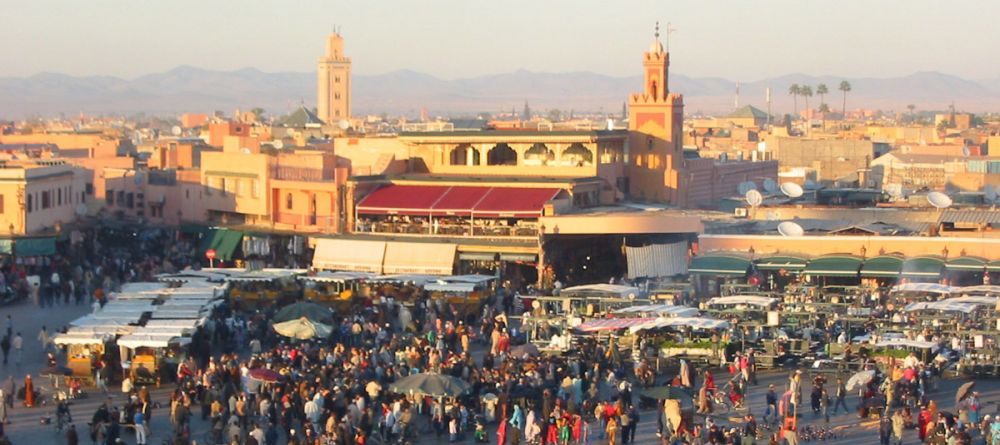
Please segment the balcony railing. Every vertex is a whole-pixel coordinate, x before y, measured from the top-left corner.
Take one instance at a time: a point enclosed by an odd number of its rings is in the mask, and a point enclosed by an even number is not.
[[[330,216],[321,216],[301,214],[285,213],[277,213],[274,218],[274,222],[277,224],[291,225],[297,228],[314,228],[320,230],[336,228],[336,217]]]
[[[289,167],[277,166],[272,168],[272,177],[279,180],[302,181],[316,182],[333,180],[333,172],[319,168]]]
[[[517,226],[463,225],[441,224],[433,226],[428,224],[381,222],[359,222],[356,226],[356,233],[370,233],[434,236],[500,238],[517,237],[522,238],[539,236],[537,227],[527,226]]]

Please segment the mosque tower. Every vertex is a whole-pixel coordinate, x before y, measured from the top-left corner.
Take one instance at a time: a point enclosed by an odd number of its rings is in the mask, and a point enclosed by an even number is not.
[[[335,31],[327,37],[325,54],[318,60],[317,99],[317,116],[328,125],[335,126],[342,120],[349,120],[351,116],[351,60],[344,55],[343,46],[343,39],[339,32]]]

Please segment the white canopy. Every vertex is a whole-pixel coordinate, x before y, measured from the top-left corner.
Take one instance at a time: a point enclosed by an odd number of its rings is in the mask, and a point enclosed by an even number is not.
[[[133,293],[149,291],[160,290],[168,287],[167,283],[157,282],[131,282],[122,284],[120,290],[121,293]]]
[[[994,285],[977,285],[975,286],[970,286],[954,288],[953,293],[958,294],[982,294],[986,293],[995,294],[1000,294],[1000,286]]]
[[[899,338],[892,339],[887,339],[877,342],[876,347],[884,348],[901,347],[908,347],[925,349],[929,349],[933,352],[938,349],[938,344],[933,342],[925,341],[911,340]]]
[[[725,306],[729,305],[740,306],[758,306],[764,308],[770,307],[778,301],[776,298],[760,296],[740,295],[736,296],[718,297],[709,299],[706,304],[709,306]]]
[[[262,269],[264,270],[246,272],[229,276],[225,280],[228,282],[267,282],[303,274],[306,270],[296,269]]]
[[[313,275],[300,276],[299,279],[304,281],[327,282],[339,282],[341,283],[350,281],[365,280],[373,278],[377,275],[370,272],[351,272],[339,271],[335,272],[325,271],[320,271]]]
[[[153,319],[148,321],[144,327],[147,328],[161,328],[184,329],[193,329],[201,325],[205,319]]]
[[[634,326],[629,327],[631,332],[669,327],[689,327],[696,330],[705,329],[727,329],[730,325],[727,321],[715,319],[698,317],[685,317],[663,317]]]
[[[907,305],[904,309],[905,312],[926,311],[956,312],[969,313],[974,312],[979,305],[975,303],[961,303],[942,300],[943,301],[931,302],[918,302]]]
[[[113,338],[114,335],[107,333],[85,332],[71,330],[63,334],[58,334],[53,337],[53,342],[57,345],[84,345],[103,344]]]
[[[189,344],[192,340],[187,337],[181,337],[169,334],[163,335],[140,335],[132,334],[118,338],[117,345],[132,349],[140,347],[162,348],[167,347],[173,344],[182,345]]]
[[[205,317],[206,312],[198,310],[175,310],[165,309],[165,310],[154,312],[151,319],[200,319]]]
[[[429,282],[435,281],[439,278],[433,275],[413,274],[395,274],[391,275],[383,275],[372,278],[368,281],[377,282],[402,283],[412,283],[416,285],[423,285]]]
[[[641,294],[638,288],[629,286],[608,284],[592,284],[588,285],[575,286],[563,289],[560,294],[561,296],[588,295],[616,297],[622,298],[637,297]]]
[[[651,305],[641,305],[628,307],[615,310],[613,313],[618,314],[653,314],[659,316],[682,317],[691,317],[696,316],[700,313],[698,309],[685,306],[681,306],[669,304],[655,304]]]
[[[152,301],[156,299],[158,295],[151,293],[112,293],[109,304],[112,302],[120,302],[143,301]]]
[[[955,292],[956,288],[938,283],[906,283],[897,285],[891,288],[891,292],[913,292],[932,293],[947,294]]]

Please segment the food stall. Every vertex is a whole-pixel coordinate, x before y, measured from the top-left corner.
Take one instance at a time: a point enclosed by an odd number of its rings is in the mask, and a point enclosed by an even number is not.
[[[91,329],[72,328],[65,333],[58,334],[53,337],[54,344],[65,349],[67,360],[66,366],[72,371],[72,377],[88,384],[94,384],[96,364],[105,353],[109,344],[114,340],[114,334],[97,332]]]
[[[375,277],[375,274],[366,272],[336,272],[322,271],[314,274],[299,276],[298,279],[304,283],[304,299],[318,303],[332,305],[342,314],[349,313],[353,304],[363,298],[370,296],[370,288],[366,281]]]
[[[185,359],[187,354],[186,348],[191,342],[191,338],[186,336],[181,328],[169,333],[161,329],[147,330],[141,327],[133,333],[119,338],[117,342],[122,359],[123,370],[131,379],[133,385],[143,385],[156,384],[158,387],[165,377],[169,380],[173,375],[173,369],[170,365]]]
[[[462,275],[442,277],[430,282],[424,283],[423,290],[428,293],[431,300],[440,306],[444,303],[452,305],[458,310],[461,318],[466,318],[479,315],[484,304],[493,295],[492,283],[497,277],[485,275]]]
[[[301,287],[296,277],[305,274],[306,270],[292,269],[264,269],[259,271],[250,271],[234,274],[225,278],[229,286],[229,296],[234,303],[245,308],[252,308],[276,303],[280,304],[290,302],[298,298],[301,293]]]

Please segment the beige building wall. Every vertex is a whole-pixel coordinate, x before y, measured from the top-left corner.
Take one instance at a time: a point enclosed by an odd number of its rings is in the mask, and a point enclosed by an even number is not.
[[[896,253],[906,256],[921,256],[928,255],[953,257],[962,255],[983,257],[989,259],[1000,259],[1000,239],[980,238],[884,236],[813,236],[791,237],[760,235],[700,235],[699,240],[699,253],[704,254],[716,251],[737,251],[747,253],[752,249],[755,255],[759,255],[780,252],[804,252],[814,256],[830,254],[848,254],[858,256],[872,257],[885,253]]]
[[[202,153],[201,184],[203,188],[202,200],[206,210],[264,217],[268,216],[269,164],[269,155],[260,154]]]
[[[84,176],[80,170],[59,161],[53,161],[42,164],[32,162],[18,163],[10,163],[4,168],[0,169],[0,232],[14,235],[29,235],[52,231],[57,227],[77,219],[76,208],[84,202]]]

